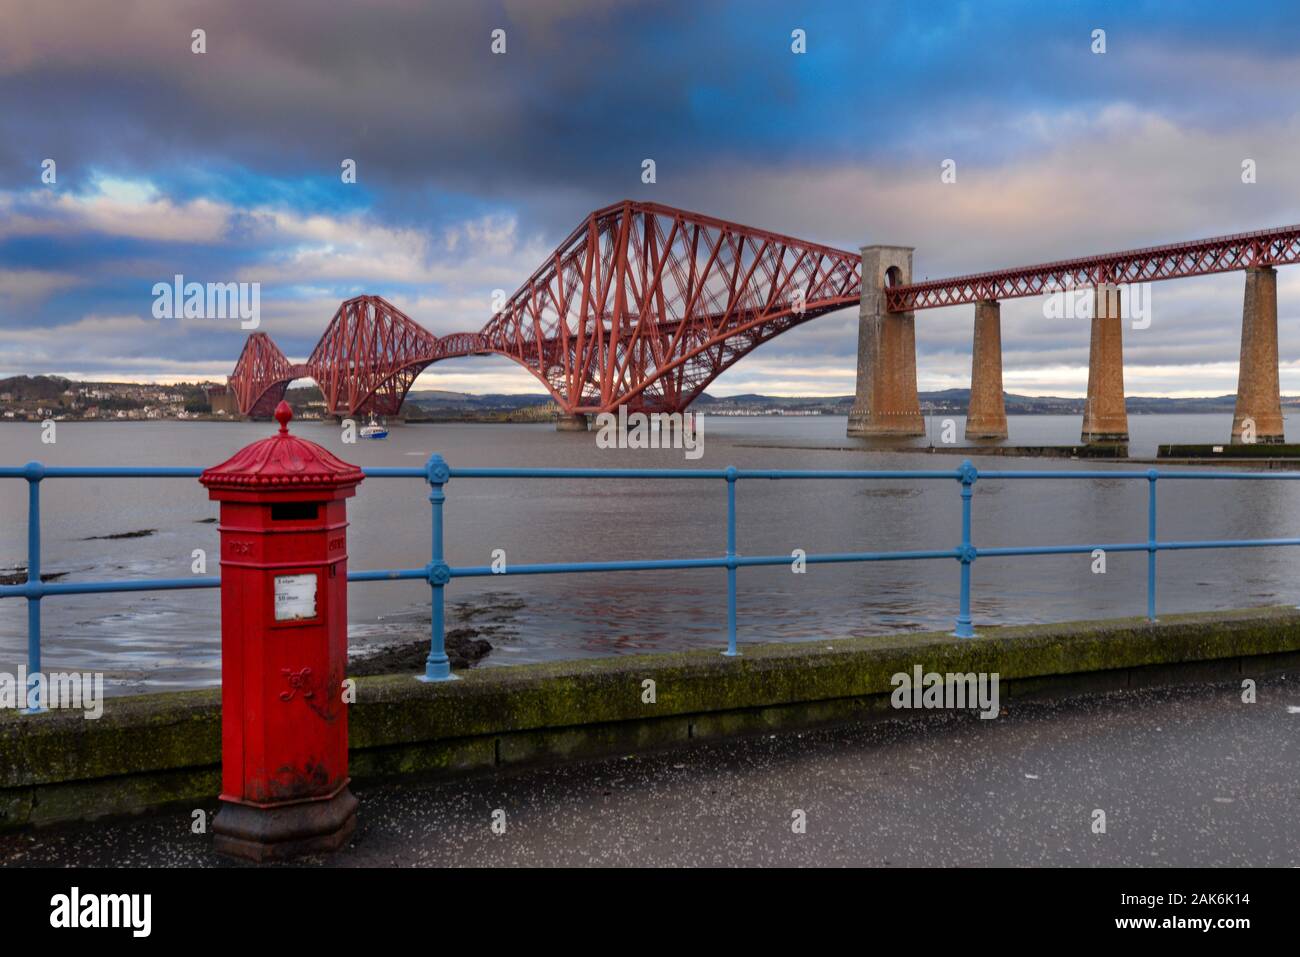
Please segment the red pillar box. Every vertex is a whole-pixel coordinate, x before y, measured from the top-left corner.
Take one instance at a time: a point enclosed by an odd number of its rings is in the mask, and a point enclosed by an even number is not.
[[[358,467],[345,463],[320,446],[288,434],[292,411],[284,401],[275,410],[280,434],[249,445],[221,465],[205,470],[199,480],[220,505],[222,662],[222,805],[213,823],[215,849],[221,852],[260,861],[336,849],[345,843],[355,827],[357,801],[349,791],[347,705],[342,701],[347,664],[347,597],[346,502],[364,476]]]

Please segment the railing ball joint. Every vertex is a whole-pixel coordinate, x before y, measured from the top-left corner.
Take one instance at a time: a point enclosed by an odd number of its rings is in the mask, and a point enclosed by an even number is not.
[[[436,587],[442,587],[449,583],[451,577],[450,566],[444,561],[435,563],[431,562],[426,567],[427,579],[430,585]]]
[[[23,466],[23,474],[25,479],[30,482],[39,482],[45,477],[45,467],[40,461],[30,461]]]
[[[427,461],[425,467],[426,479],[431,486],[445,485],[450,479],[450,468],[440,454],[433,453]]]

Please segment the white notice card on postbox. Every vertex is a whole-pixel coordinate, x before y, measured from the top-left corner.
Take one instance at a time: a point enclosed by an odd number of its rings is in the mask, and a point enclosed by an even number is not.
[[[274,580],[275,621],[290,621],[311,619],[316,617],[316,599],[317,577],[314,573],[299,575],[276,576]]]

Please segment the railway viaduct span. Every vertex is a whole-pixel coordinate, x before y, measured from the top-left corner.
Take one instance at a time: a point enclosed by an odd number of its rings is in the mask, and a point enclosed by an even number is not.
[[[319,385],[332,415],[396,414],[416,377],[433,362],[470,355],[504,355],[536,375],[561,410],[560,429],[586,429],[588,416],[628,406],[629,411],[682,412],[717,376],[758,346],[797,325],[855,304],[859,310],[857,388],[847,432],[862,436],[909,436],[925,434],[916,384],[915,312],[963,304],[974,305],[971,392],[966,428],[968,439],[1007,436],[1002,384],[1000,301],[1080,289],[1093,289],[1088,389],[1082,428],[1083,442],[1127,441],[1119,289],[1128,285],[1232,271],[1245,272],[1239,381],[1232,442],[1253,430],[1255,442],[1283,442],[1278,365],[1276,267],[1300,262],[1300,226],[1289,226],[917,283],[912,281],[912,246],[869,245],[854,253],[662,205],[625,201],[590,213],[479,331],[438,337],[378,295],[343,301],[306,363],[293,364],[264,332],[250,334],[228,383],[242,415],[268,417],[293,379],[309,377]]]

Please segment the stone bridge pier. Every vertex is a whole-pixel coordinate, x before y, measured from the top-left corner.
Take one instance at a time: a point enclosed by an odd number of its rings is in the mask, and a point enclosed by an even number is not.
[[[1123,371],[1121,299],[1118,287],[1108,283],[1099,283],[1094,288],[1094,304],[1091,326],[1088,384],[1081,438],[1087,444],[1127,443],[1129,438]]]
[[[917,389],[915,343],[915,317],[913,312],[891,313],[886,310],[885,286],[911,284],[914,247],[873,245],[862,247],[862,286],[860,303],[856,395],[849,417],[847,432],[849,436],[920,436],[925,434]]]
[[[1238,388],[1231,437],[1231,444],[1240,444],[1252,441],[1264,444],[1280,444],[1284,442],[1284,426],[1281,409],[1278,357],[1276,270],[1269,266],[1247,268],[1245,278]]]
[[[561,410],[556,420],[556,430],[563,432],[586,432],[589,428],[589,419],[584,413],[566,413]]]
[[[976,303],[973,336],[971,385],[965,432],[966,439],[1006,439],[1008,432],[1003,391],[1000,322],[1000,303],[995,300]]]

